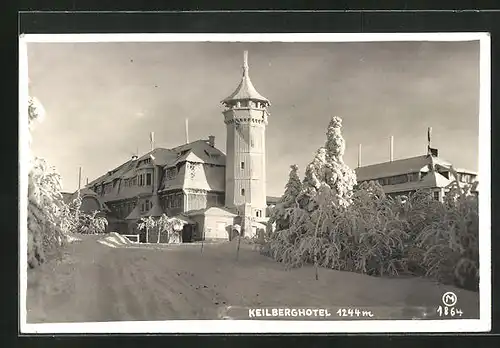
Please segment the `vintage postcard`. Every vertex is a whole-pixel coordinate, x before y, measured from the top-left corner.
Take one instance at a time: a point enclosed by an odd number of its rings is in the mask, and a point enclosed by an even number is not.
[[[257,333],[482,332],[491,328],[490,165],[490,36],[484,33],[368,34],[179,34],[25,35],[20,37],[20,312],[22,333]]]

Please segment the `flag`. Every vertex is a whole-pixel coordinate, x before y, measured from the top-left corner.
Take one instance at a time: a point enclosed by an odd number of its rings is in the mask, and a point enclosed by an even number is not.
[[[428,142],[430,145],[431,139],[432,127],[428,127]]]
[[[429,154],[434,157],[438,157],[438,149],[433,148],[429,147]]]

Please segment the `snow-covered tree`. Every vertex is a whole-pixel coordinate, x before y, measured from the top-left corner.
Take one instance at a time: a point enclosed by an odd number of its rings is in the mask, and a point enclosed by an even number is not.
[[[142,231],[143,230],[147,231],[146,232],[146,243],[149,243],[149,231],[154,228],[155,228],[156,224],[156,220],[152,217],[150,216],[146,218],[141,218],[138,223],[138,229]]]
[[[296,199],[296,204],[285,210],[288,223],[277,227],[276,232],[271,237],[268,244],[269,253],[278,260],[294,266],[309,262],[318,263],[318,255],[321,251],[321,245],[326,239],[329,233],[326,227],[332,223],[331,219],[335,219],[335,215],[343,211],[351,202],[352,191],[356,182],[355,173],[344,163],[343,158],[345,147],[345,141],[342,136],[341,131],[342,120],[338,117],[334,117],[330,120],[326,134],[327,138],[324,147],[320,147],[316,152],[313,159],[306,168],[301,190]]]
[[[289,179],[285,186],[285,190],[284,193],[276,205],[271,214],[269,224],[276,224],[276,229],[280,230],[286,228],[289,224],[289,215],[288,210],[296,205],[296,201],[298,197],[302,190],[302,184],[298,174],[298,166],[294,164],[290,166]]]
[[[162,214],[155,224],[158,230],[157,243],[160,243],[160,239],[162,234],[166,234],[167,243],[180,243],[182,238],[181,237],[181,233],[185,224],[182,220],[175,218],[168,217],[166,214]]]
[[[104,217],[98,216],[99,211],[93,211],[92,213],[88,214],[80,212],[79,217],[79,221],[78,232],[85,234],[101,234],[105,232],[108,225],[108,220]]]
[[[326,151],[326,167],[325,165],[326,184],[333,192],[337,204],[344,207],[350,204],[354,186],[356,185],[356,173],[344,163],[343,157],[346,145],[341,133],[342,119],[335,116],[330,121],[327,132],[327,140],[325,145]]]
[[[64,204],[61,193],[61,178],[54,168],[49,166],[45,160],[35,157],[30,150],[27,159],[28,165],[28,219],[27,223],[28,241],[27,251],[28,255],[28,266],[35,267],[45,261],[45,254],[49,251],[62,246],[67,241],[67,233],[70,232],[74,224],[70,217],[69,210]],[[28,124],[30,132],[32,132],[36,124],[44,119],[45,111],[40,102],[35,98],[30,97],[28,100]],[[31,134],[28,140],[28,145],[31,145]]]
[[[305,208],[309,211],[313,211],[316,207],[315,199],[321,187],[326,185],[326,167],[327,163],[326,159],[326,148],[322,147],[316,151],[314,159],[309,164],[306,168],[305,176],[302,185],[302,190],[299,196],[298,200],[301,206]]]

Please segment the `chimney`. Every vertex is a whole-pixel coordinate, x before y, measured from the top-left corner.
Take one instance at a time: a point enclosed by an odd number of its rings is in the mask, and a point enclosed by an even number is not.
[[[358,168],[361,167],[361,160],[362,146],[363,145],[359,144],[358,153]]]
[[[208,142],[211,147],[215,147],[215,136],[211,135],[208,138]]]
[[[394,159],[394,138],[392,135],[390,138],[390,161],[392,162]]]
[[[89,179],[87,176],[86,181],[86,185],[90,184],[89,183]]]
[[[186,117],[185,122],[185,129],[186,143],[189,143],[189,133],[188,124],[188,120]]]

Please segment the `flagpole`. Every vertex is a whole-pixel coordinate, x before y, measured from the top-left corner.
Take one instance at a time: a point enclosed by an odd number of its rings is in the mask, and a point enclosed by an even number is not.
[[[427,142],[427,154],[429,155],[433,154],[431,152],[431,141],[432,127],[428,127]]]

